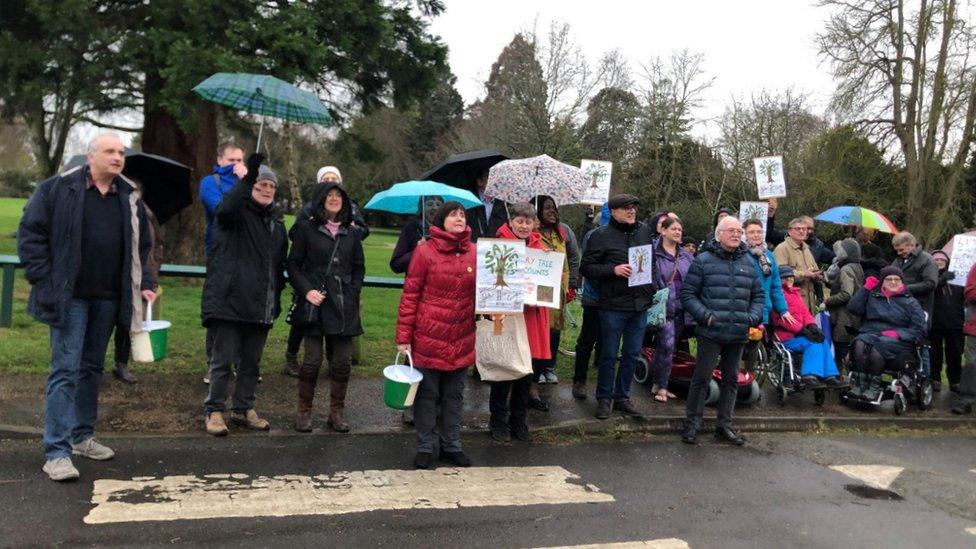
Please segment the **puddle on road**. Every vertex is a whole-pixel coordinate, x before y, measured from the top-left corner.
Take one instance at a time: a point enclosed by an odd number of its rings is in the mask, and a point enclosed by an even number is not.
[[[847,491],[861,498],[875,500],[901,501],[905,498],[892,491],[859,484],[848,484],[844,486]]]

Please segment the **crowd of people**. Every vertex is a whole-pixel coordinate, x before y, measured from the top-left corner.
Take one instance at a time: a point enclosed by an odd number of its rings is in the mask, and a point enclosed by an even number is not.
[[[528,411],[550,409],[540,385],[557,383],[556,356],[566,325],[564,309],[578,298],[584,313],[576,342],[572,395],[587,400],[592,358],[595,365],[595,418],[645,416],[629,395],[641,349],[654,349],[651,395],[657,403],[676,398],[669,385],[675,352],[689,352],[689,338],[696,339],[695,366],[687,397],[683,442],[696,444],[713,369],[722,372],[714,438],[737,446],[746,441],[732,426],[739,368],[754,368],[761,340],[772,336],[802,357],[798,383],[842,388],[850,401],[876,401],[887,365],[917,353],[937,392],[941,387],[943,362],[956,413],[971,413],[976,397],[976,319],[966,312],[976,301],[976,268],[963,285],[952,285],[948,254],[926,252],[909,232],[897,233],[891,241],[897,258],[889,265],[865,228],[829,246],[817,237],[812,217],[791,219],[784,232],[775,227],[776,199],[770,201],[768,219],[739,220],[729,208],[716,213],[713,233],[700,243],[684,234],[680,212],[662,211],[642,219],[638,197],[616,193],[601,209],[589,208],[578,235],[561,220],[556,202],[549,195],[513,205],[485,195],[487,169],[473,182],[483,203],[472,209],[436,196],[418,199],[418,215],[404,227],[389,262],[392,271],[406,274],[396,322],[395,345],[423,374],[412,410],[403,417],[416,427],[415,468],[433,468],[435,459],[465,468],[472,462],[462,451],[460,431],[464,386],[476,359],[476,240],[489,237],[522,241],[528,247],[565,254],[558,309],[526,305],[521,315],[485,315],[496,324],[517,323],[527,335],[531,374],[491,383],[489,433],[497,441],[532,441]],[[206,277],[201,306],[207,357],[204,429],[214,437],[228,434],[227,421],[254,431],[271,427],[256,411],[256,390],[268,331],[284,310],[290,327],[284,372],[297,378],[295,431],[312,432],[314,399],[323,365],[329,382],[328,428],[341,433],[351,430],[344,406],[362,324],[360,310],[365,273],[363,242],[370,233],[357,203],[348,196],[338,167],[321,167],[310,199],[288,232],[275,199],[279,179],[258,154],[249,155],[235,142],[220,143],[215,170],[201,181],[200,198],[206,213]],[[103,133],[89,144],[87,164],[43,181],[28,202],[18,231],[18,250],[32,288],[27,312],[51,327],[51,367],[46,390],[43,469],[54,481],[79,478],[70,456],[109,460],[115,452],[94,438],[99,385],[109,337],[116,331],[116,377],[130,383],[137,381],[126,367],[125,339],[140,330],[146,309],[160,293],[152,218],[136,184],[121,176],[125,150],[117,136]],[[652,245],[652,283],[632,285],[629,249]],[[292,300],[283,307],[281,296],[290,284]],[[830,326],[817,318],[826,309]]]

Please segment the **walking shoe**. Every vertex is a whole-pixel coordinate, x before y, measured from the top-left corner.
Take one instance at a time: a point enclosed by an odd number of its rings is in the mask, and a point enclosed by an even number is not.
[[[830,387],[839,387],[845,385],[846,381],[842,375],[833,376],[829,377],[825,380],[826,385]]]
[[[112,459],[115,455],[113,450],[90,437],[78,444],[72,444],[72,454],[88,458],[94,460],[103,461]]]
[[[576,399],[584,400],[587,399],[586,383],[574,382],[572,390],[572,396]]]
[[[510,442],[511,438],[511,434],[509,429],[506,425],[501,425],[489,424],[489,433],[492,439],[499,442]]]
[[[623,401],[618,401],[613,403],[613,410],[630,417],[641,419],[645,417],[643,413],[636,409],[630,400]]]
[[[123,363],[116,363],[113,372],[113,376],[118,380],[128,384],[133,384],[137,383],[137,379],[129,370],[127,364]]]
[[[522,423],[524,424],[513,426],[511,428],[511,435],[517,440],[523,442],[532,442],[533,438],[526,424]]]
[[[51,480],[61,482],[75,480],[79,478],[79,471],[74,467],[70,458],[66,457],[61,457],[50,460],[47,460],[42,468],[43,472],[47,473]]]
[[[558,384],[558,378],[554,371],[547,371],[543,374],[545,378],[547,384]]]
[[[801,377],[801,383],[807,386],[816,386],[821,385],[820,378],[812,375],[806,375]]]
[[[311,410],[301,410],[297,412],[295,422],[294,429],[298,432],[307,433],[312,432],[312,417]]]
[[[535,398],[530,397],[528,403],[529,407],[536,410],[544,412],[549,412],[549,406],[541,397]]]
[[[299,366],[298,362],[297,355],[288,353],[286,353],[285,360],[285,364],[282,373],[285,375],[292,377],[299,377]]]
[[[461,451],[453,452],[447,452],[441,451],[438,457],[440,461],[453,464],[458,467],[472,467],[472,460]]]
[[[681,439],[683,443],[694,445],[697,444],[697,431],[694,427],[686,426],[683,430],[681,435]]]
[[[851,388],[846,394],[847,397],[852,400],[860,400],[862,393],[863,395],[864,386],[866,379],[866,375],[859,372],[850,372],[850,378]]]
[[[863,392],[860,398],[862,401],[871,402],[877,402],[881,397],[884,389],[881,375],[868,375],[866,380],[862,382]]]
[[[745,438],[738,434],[730,427],[727,426],[716,429],[714,437],[715,436],[716,441],[726,443],[737,446],[741,446],[745,444],[746,440]]]
[[[599,400],[597,406],[595,417],[602,420],[608,419],[610,417],[611,407],[611,400]]]
[[[248,429],[266,431],[270,429],[269,422],[259,417],[254,409],[248,409],[244,414],[237,411],[231,411],[231,422],[236,425],[247,427]]]
[[[432,453],[428,452],[418,452],[415,457],[414,462],[414,467],[417,469],[423,469],[421,470],[431,469],[433,465],[433,457]]]
[[[218,437],[226,436],[228,434],[228,430],[221,412],[214,411],[207,415],[205,421],[205,425],[207,433]]]
[[[536,381],[537,384],[544,384],[548,383],[546,376],[544,372],[539,374],[538,378]]]

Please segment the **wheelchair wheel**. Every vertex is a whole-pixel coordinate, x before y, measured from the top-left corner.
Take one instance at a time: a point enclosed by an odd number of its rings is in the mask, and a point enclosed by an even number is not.
[[[894,410],[896,415],[902,415],[907,409],[907,400],[903,393],[896,393],[894,396]]]
[[[930,380],[926,379],[920,383],[920,385],[917,390],[917,404],[920,410],[924,411],[932,407],[931,406],[933,401],[933,388]]]
[[[814,401],[817,406],[821,406],[825,403],[826,397],[826,390],[822,389],[816,389],[814,392]]]
[[[769,372],[772,366],[769,362],[769,355],[764,344],[760,343],[757,349],[757,355],[755,371],[755,375],[759,385],[763,386],[769,378]]]
[[[634,381],[640,384],[648,384],[651,380],[651,366],[643,355],[638,357],[638,359],[634,371]]]
[[[707,387],[707,391],[705,403],[706,406],[713,406],[718,402],[720,394],[720,389],[718,384],[716,380],[710,379]]]

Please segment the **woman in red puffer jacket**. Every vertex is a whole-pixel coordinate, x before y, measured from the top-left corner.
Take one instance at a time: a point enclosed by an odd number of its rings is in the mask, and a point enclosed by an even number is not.
[[[408,353],[423,376],[414,401],[414,422],[417,435],[417,451],[414,466],[425,470],[432,466],[435,447],[440,446],[439,458],[456,466],[469,467],[472,461],[461,451],[460,430],[463,393],[467,367],[475,363],[475,324],[474,307],[476,251],[470,240],[470,230],[466,225],[465,210],[459,202],[448,202],[439,208],[433,217],[428,241],[414,249],[405,280],[397,319],[396,340],[398,351]],[[440,409],[439,437],[435,431],[438,405]]]

